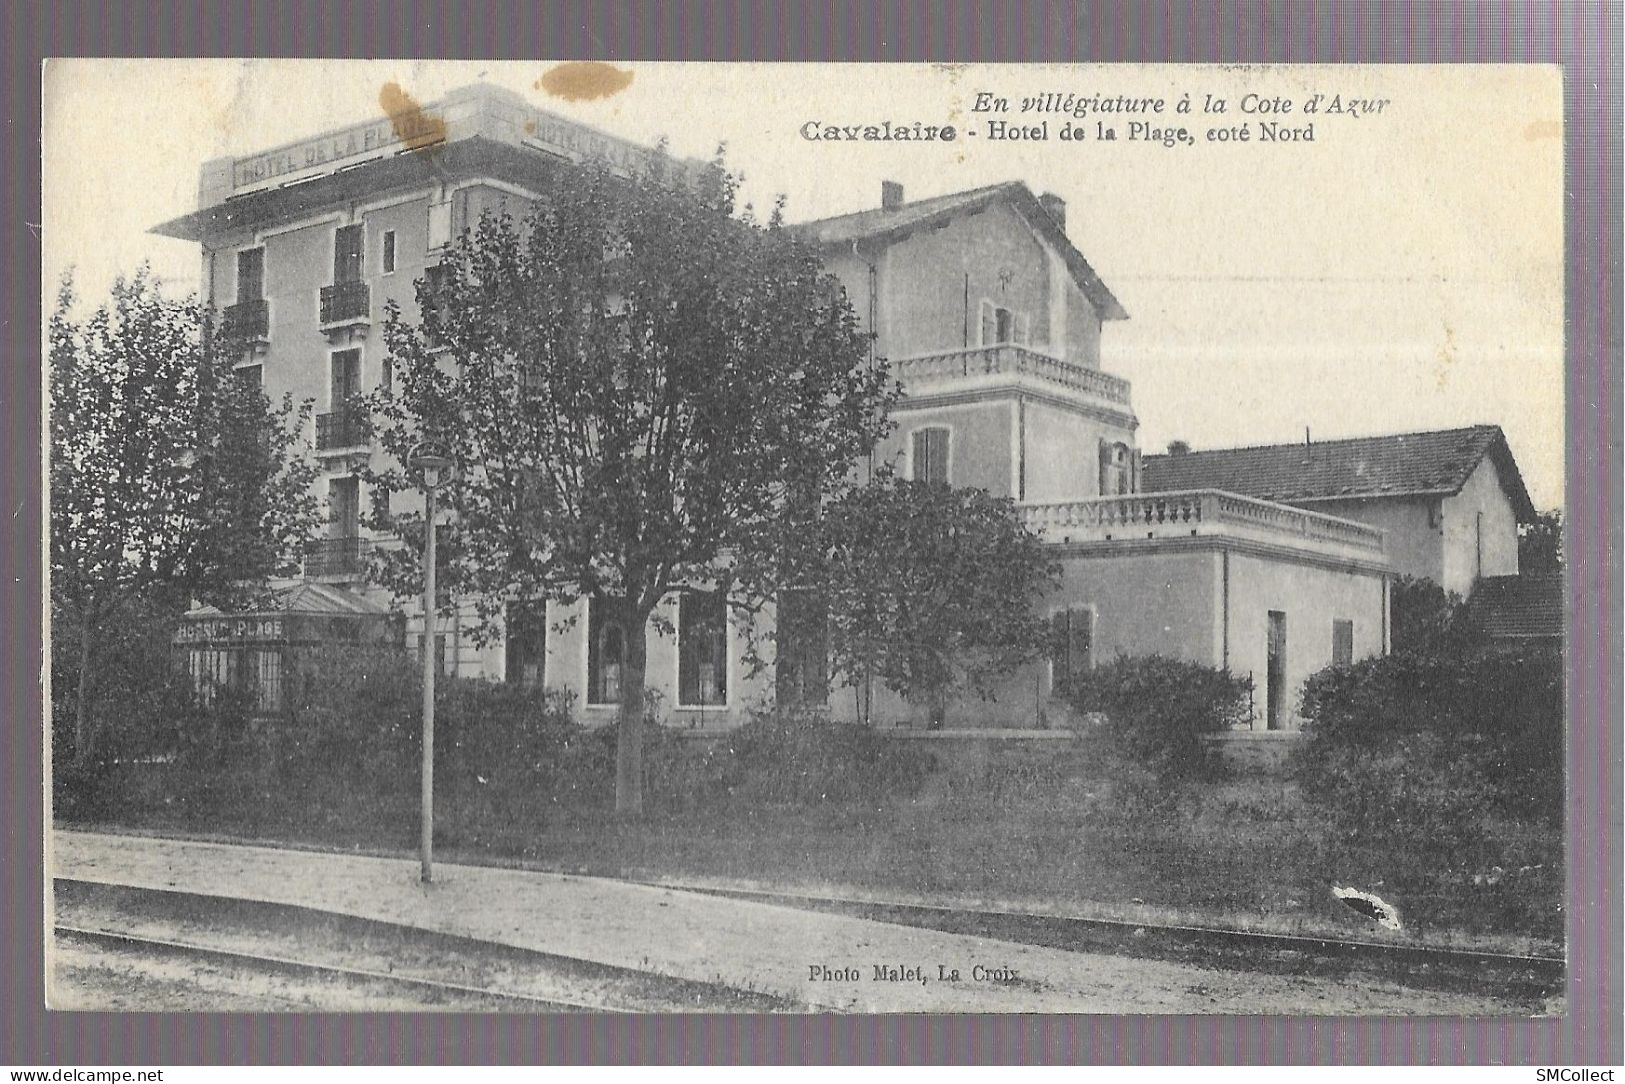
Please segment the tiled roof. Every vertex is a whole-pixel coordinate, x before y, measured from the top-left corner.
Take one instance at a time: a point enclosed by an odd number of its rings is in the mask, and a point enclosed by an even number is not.
[[[1457,494],[1486,454],[1491,456],[1519,521],[1533,519],[1534,510],[1503,433],[1497,425],[1479,425],[1466,428],[1371,437],[1223,449],[1148,456],[1143,460],[1143,483],[1146,490],[1218,489],[1288,503],[1391,496],[1448,495]]]
[[[1467,610],[1467,619],[1488,636],[1498,638],[1538,638],[1561,637],[1563,633],[1563,601],[1561,576],[1555,574],[1488,577],[1480,580],[1469,599]]]
[[[389,608],[337,587],[311,582],[302,582],[275,591],[269,604],[254,612],[265,614],[336,615],[376,616],[390,613]],[[195,618],[226,616],[220,609],[211,605],[204,605],[188,611],[184,617]]]
[[[943,224],[955,217],[983,210],[995,201],[1005,200],[1060,253],[1079,287],[1103,320],[1126,319],[1128,314],[1053,218],[1023,182],[1011,181],[903,204],[895,209],[876,208],[793,225],[787,228],[806,240],[819,246],[842,247],[858,242],[893,243],[918,230]]]

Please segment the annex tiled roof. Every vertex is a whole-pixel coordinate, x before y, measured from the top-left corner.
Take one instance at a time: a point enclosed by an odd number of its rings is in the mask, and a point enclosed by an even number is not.
[[[254,612],[263,614],[334,615],[378,616],[390,614],[389,607],[369,601],[354,593],[334,586],[312,582],[301,582],[276,591],[267,605]],[[229,616],[215,606],[205,605],[188,611],[184,616],[190,618]]]
[[[1561,576],[1554,574],[1488,577],[1480,580],[1468,601],[1467,618],[1484,633],[1493,638],[1546,638],[1561,637],[1563,633],[1563,604]]]
[[[1060,253],[1079,287],[1103,320],[1126,319],[1128,314],[1059,225],[1023,182],[1012,181],[906,203],[894,209],[876,208],[793,225],[788,228],[807,241],[823,246],[842,247],[857,242],[891,244],[916,231],[945,223],[953,218],[982,210],[996,201],[1005,200]]]
[[[1394,496],[1453,495],[1459,491],[1486,454],[1493,458],[1503,487],[1520,522],[1534,518],[1534,509],[1504,435],[1496,425],[1480,425],[1465,428],[1384,436],[1247,447],[1147,456],[1143,462],[1143,483],[1146,490],[1218,489],[1288,503]]]

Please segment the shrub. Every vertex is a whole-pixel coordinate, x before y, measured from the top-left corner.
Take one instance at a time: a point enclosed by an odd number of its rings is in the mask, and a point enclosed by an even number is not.
[[[437,685],[436,726],[436,763],[446,769],[449,780],[464,785],[481,781],[501,789],[537,790],[550,787],[564,768],[565,749],[582,739],[584,730],[572,720],[573,697],[561,691],[464,678]]]
[[[1491,810],[1514,818],[1556,820],[1561,814],[1563,791],[1563,698],[1561,657],[1552,651],[1519,648],[1397,654],[1321,671],[1307,680],[1301,701],[1308,740],[1295,750],[1289,766],[1306,793],[1349,827],[1383,831],[1413,824],[1450,832],[1458,819]]]
[[[833,722],[820,712],[783,710],[758,714],[749,723],[727,735],[720,784],[733,799],[770,804],[811,804],[877,800],[915,794],[936,765],[935,756],[920,743],[888,738],[866,726]]]
[[[1085,731],[1087,752],[1116,761],[1125,771],[1145,773],[1145,781],[1163,789],[1173,783],[1213,777],[1221,764],[1218,755],[1202,736],[1222,731],[1247,720],[1251,680],[1220,669],[1158,655],[1119,657],[1094,669],[1065,695],[1075,711],[1103,719]]]
[[[1399,654],[1450,651],[1466,648],[1475,636],[1467,619],[1464,599],[1427,578],[1399,576],[1391,584],[1392,651]]]
[[[290,706],[290,723],[273,726],[270,754],[286,779],[314,783],[328,777],[374,791],[400,789],[415,777],[421,742],[421,683],[416,661],[397,646],[382,646],[314,652],[300,657],[284,691]]]

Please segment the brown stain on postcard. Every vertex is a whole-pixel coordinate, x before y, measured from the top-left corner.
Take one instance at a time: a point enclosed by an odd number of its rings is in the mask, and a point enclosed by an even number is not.
[[[630,70],[619,69],[610,64],[596,61],[579,61],[558,64],[549,69],[536,81],[535,88],[570,101],[591,100],[609,97],[623,90],[632,83],[634,73]]]
[[[1552,120],[1532,122],[1525,126],[1523,133],[1524,139],[1530,141],[1545,138],[1560,138],[1562,133],[1562,125],[1560,121]]]
[[[442,117],[424,112],[420,104],[398,84],[392,81],[384,84],[379,93],[379,105],[390,118],[396,134],[409,150],[417,150],[445,140],[445,121]]]

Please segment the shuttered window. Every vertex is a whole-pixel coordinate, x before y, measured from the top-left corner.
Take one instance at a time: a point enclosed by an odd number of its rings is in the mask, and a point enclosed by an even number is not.
[[[363,254],[363,227],[358,224],[339,228],[335,231],[334,284],[360,281],[362,276]]]
[[[949,431],[945,428],[934,427],[916,430],[912,436],[912,477],[914,481],[945,485],[949,483],[948,457],[949,451]]]
[[[259,247],[238,251],[237,268],[236,300],[239,304],[262,300],[264,296],[264,249]]]
[[[1353,663],[1354,621],[1344,619],[1334,619],[1332,623],[1332,663],[1336,666],[1347,666]]]

